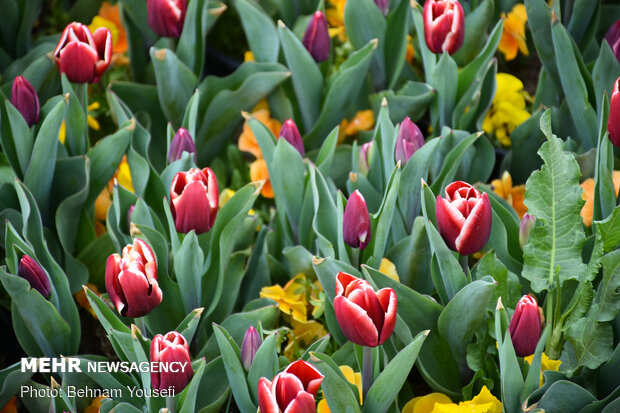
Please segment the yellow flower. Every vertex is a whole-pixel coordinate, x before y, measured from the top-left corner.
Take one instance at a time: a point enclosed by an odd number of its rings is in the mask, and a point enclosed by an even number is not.
[[[283,288],[279,285],[263,287],[260,293],[260,298],[268,298],[274,300],[278,304],[280,311],[291,316],[293,320],[303,323],[307,323],[307,317],[308,301],[306,297],[306,286],[307,282],[304,274],[300,273],[294,278],[289,281]]]
[[[229,188],[226,188],[220,193],[218,207],[220,210],[233,196],[237,192]],[[248,215],[255,215],[255,212],[253,208],[248,211]]]
[[[269,179],[269,175],[267,165],[265,159],[259,158],[250,164],[250,178],[252,182],[255,182],[264,180],[265,182],[261,190],[261,195],[266,198],[273,199],[274,195],[273,189]]]
[[[410,400],[402,409],[401,413],[430,413],[433,409],[436,403],[448,404],[452,403],[451,399],[447,396],[441,393],[433,393],[423,396],[416,397]]]
[[[361,405],[363,401],[362,384],[362,378],[361,373],[355,372],[350,366],[346,365],[339,366],[341,371],[347,380],[358,388],[360,404]],[[325,399],[322,399],[317,406],[317,413],[332,413]]]
[[[100,129],[100,125],[96,118],[89,113],[87,119],[87,123],[90,128],[97,131]],[[66,126],[65,121],[63,118],[59,132],[58,138],[61,144],[64,144],[66,141]],[[88,111],[94,111],[100,108],[99,102],[94,102],[87,107]]]
[[[297,351],[304,349],[317,340],[327,335],[327,331],[322,324],[315,320],[311,320],[305,323],[299,322],[292,318],[291,323],[292,331],[287,335],[288,341],[283,353],[289,360],[294,361],[298,358],[296,355]]]
[[[488,133],[494,133],[496,138],[502,145],[507,147],[511,146],[510,133],[519,125],[530,117],[530,113],[525,110],[527,92],[523,91],[523,84],[518,78],[506,73],[498,73],[496,77],[497,83],[497,90],[490,109],[486,115],[483,124],[483,130]]]
[[[260,159],[263,157],[259,146],[247,120],[243,123],[243,129],[238,142],[238,146],[241,151],[250,152],[255,158]],[[273,132],[274,136],[278,137],[281,127],[281,123],[277,120],[271,118],[269,108],[264,108],[256,109],[252,112],[252,116],[258,120],[266,126]]]
[[[92,23],[88,26],[92,33],[98,28],[104,27],[109,29],[111,33],[113,42],[113,50],[112,61],[117,65],[124,65],[128,63],[128,59],[123,55],[128,49],[128,44],[125,30],[120,18],[118,3],[113,6],[108,2],[104,1],[99,10],[99,14],[93,18]]]
[[[352,120],[350,121],[343,119],[340,124],[338,142],[340,143],[348,137],[353,136],[357,134],[362,131],[371,130],[374,126],[375,121],[374,116],[372,110],[363,110],[357,112]]]
[[[544,382],[542,372],[550,370],[551,371],[558,371],[561,364],[561,360],[551,360],[544,352],[542,353],[541,366],[540,382],[539,386],[542,386]],[[523,359],[531,365],[533,360],[534,355],[531,355],[523,358]]]
[[[66,140],[66,125],[64,120],[63,120],[60,127],[59,134],[58,138],[61,144],[64,144]]]
[[[589,178],[580,184],[583,189],[582,199],[586,201],[582,208],[581,212],[582,220],[586,226],[591,226],[593,218],[594,195],[594,191],[595,183],[593,178]],[[617,197],[620,189],[620,171],[613,171],[612,179],[613,179],[616,195]]]
[[[244,54],[244,62],[255,62],[255,59],[252,51],[245,51]]]
[[[84,290],[80,289],[74,296],[76,301],[78,305],[86,310],[90,313],[93,318],[97,319],[97,315],[92,308]],[[86,286],[93,292],[97,295],[102,296],[95,284],[87,283]]]
[[[101,406],[101,401],[107,397],[101,396],[94,399],[93,400],[89,406],[85,409],[83,413],[98,413]]]
[[[504,22],[502,37],[498,46],[498,50],[503,53],[506,60],[509,61],[515,59],[519,50],[525,56],[529,56],[529,51],[527,47],[525,36],[525,24],[528,19],[525,7],[523,4],[516,4],[508,14],[507,16],[502,11],[501,17],[505,19]]]
[[[329,26],[329,37],[338,37],[342,42],[346,42],[346,33],[344,23],[344,12],[346,0],[330,0],[328,4],[330,7],[326,8],[325,13]]]
[[[409,64],[413,66],[414,63],[415,51],[413,44],[413,39],[411,35],[407,35],[408,38],[406,52],[406,60]]]
[[[398,282],[400,282],[398,274],[395,265],[391,261],[386,258],[382,258],[379,269],[379,271],[394,280]]]
[[[122,186],[129,191],[133,193],[135,192],[132,182],[129,165],[126,156],[124,156],[115,173],[115,177],[117,180],[118,184]]]
[[[520,218],[523,218],[524,214],[529,210],[524,204],[525,185],[513,186],[511,175],[507,170],[503,174],[501,179],[496,179],[491,182],[492,190],[498,195],[507,201],[516,211]]]
[[[502,403],[494,396],[490,392],[484,385],[479,394],[469,401],[461,402],[457,404],[453,403],[442,403],[436,402],[430,413],[502,413]]]

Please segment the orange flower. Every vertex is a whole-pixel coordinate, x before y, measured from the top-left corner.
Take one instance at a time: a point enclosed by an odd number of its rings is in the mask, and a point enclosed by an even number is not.
[[[14,396],[8,402],[0,411],[0,413],[17,413],[18,411],[18,407],[17,398],[18,397]]]
[[[128,49],[127,36],[119,15],[118,4],[112,6],[109,2],[104,1],[99,10],[99,14],[94,17],[88,28],[93,32],[100,27],[105,27],[109,29],[112,35],[113,41],[113,52],[112,61],[117,65],[124,65],[128,63],[127,57],[123,55]]]
[[[102,400],[106,398],[105,396],[101,396],[96,398],[95,397],[91,403],[84,411],[84,413],[98,413],[101,406],[101,404]]]
[[[340,125],[338,143],[342,142],[348,137],[353,136],[357,134],[362,131],[371,130],[374,126],[375,121],[374,119],[374,115],[372,110],[363,110],[357,112],[352,120],[350,121],[343,119]]]
[[[500,17],[505,18],[504,23],[502,36],[499,43],[498,50],[503,53],[506,60],[509,61],[516,58],[518,51],[520,51],[523,55],[528,56],[529,54],[525,38],[525,24],[528,19],[525,7],[523,4],[516,4],[510,12],[506,15],[502,12]]]
[[[238,142],[238,146],[241,151],[249,152],[258,159],[262,159],[262,154],[259,146],[247,120],[243,123],[243,129]],[[281,124],[278,120],[270,118],[270,112],[268,108],[262,108],[253,112],[252,116],[269,128],[276,137],[280,134]]]
[[[97,319],[97,315],[92,308],[84,290],[80,289],[74,296],[76,301],[78,305],[86,310],[91,314],[93,318]],[[97,295],[102,296],[95,284],[87,283],[86,286],[93,292]]]
[[[591,226],[593,221],[594,191],[595,183],[593,178],[588,178],[581,183],[581,187],[583,188],[582,198],[586,201],[582,208],[581,212],[582,220],[586,226]],[[620,188],[620,171],[613,171],[613,175],[612,177],[614,184],[616,196],[618,196]]]
[[[252,182],[264,180],[266,181],[261,190],[261,194],[263,197],[272,199],[274,196],[273,189],[269,179],[269,175],[267,165],[264,159],[260,158],[250,164],[250,178]]]
[[[525,185],[513,186],[511,175],[508,171],[505,171],[501,179],[496,179],[491,182],[492,190],[498,195],[507,201],[516,211],[521,219],[528,209],[523,202],[524,201]]]

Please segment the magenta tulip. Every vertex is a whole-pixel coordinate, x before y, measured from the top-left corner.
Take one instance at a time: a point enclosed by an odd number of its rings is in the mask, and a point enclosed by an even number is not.
[[[148,24],[155,33],[160,36],[179,38],[183,28],[187,5],[187,0],[147,0],[147,20]]]
[[[343,218],[343,234],[344,240],[349,246],[363,250],[369,244],[371,237],[371,226],[369,214],[365,200],[359,190],[355,190],[348,199]]]
[[[401,122],[395,146],[395,160],[400,162],[404,166],[414,153],[423,146],[425,142],[423,134],[417,125],[411,121],[411,120],[408,116]]]
[[[437,196],[436,205],[436,218],[439,231],[447,245],[453,250],[462,255],[469,255],[479,251],[484,247],[490,235],[492,220],[492,211],[488,195],[480,192],[468,183],[461,181],[455,181],[445,188],[446,198]]]
[[[316,62],[321,62],[327,60],[329,57],[330,45],[330,41],[327,22],[326,18],[322,11],[316,11],[306,29],[303,39],[303,44],[310,53]]]
[[[162,292],[157,281],[157,266],[155,258],[151,249],[145,242],[139,239],[135,239],[133,245],[129,244],[123,248],[122,257],[116,253],[109,256],[106,263],[106,270],[105,279],[106,289],[112,302],[120,314],[126,317],[140,317],[146,315],[162,302]]]
[[[177,231],[183,233],[187,233],[192,230],[199,234],[209,231],[213,225],[218,211],[219,195],[217,180],[213,171],[206,166],[203,170],[193,168],[186,172],[178,172],[173,179],[170,191],[170,207]]]
[[[11,93],[11,103],[16,107],[23,117],[28,125],[31,126],[37,123],[39,119],[40,109],[40,105],[38,96],[33,86],[27,79],[22,76],[17,76],[13,81]]]
[[[534,225],[536,220],[535,216],[526,212],[521,221],[519,231],[519,242],[522,249],[528,242],[531,230]]]
[[[259,334],[256,329],[251,325],[247,330],[245,334],[242,343],[241,350],[241,358],[242,364],[247,372],[249,371],[253,361],[256,353],[262,342]]]
[[[542,326],[539,309],[536,299],[529,295],[524,295],[519,301],[509,324],[509,332],[517,355],[523,357],[531,355],[535,352],[537,344],[540,338]]]
[[[92,34],[87,26],[76,22],[72,22],[64,30],[60,40],[54,52],[54,57],[60,72],[65,73],[69,81],[76,83],[96,83],[107,69],[111,61],[112,47],[112,36],[110,30],[106,28],[99,28]]]
[[[315,396],[320,386],[324,376],[314,367],[301,359],[289,365],[283,372],[276,375],[271,382],[265,376],[260,378],[258,384],[258,397],[260,413],[316,413]]]
[[[183,390],[191,379],[193,372],[190,357],[188,344],[185,338],[179,332],[173,331],[163,336],[159,334],[154,337],[151,344],[150,353],[150,362],[161,363],[170,367],[174,366],[174,371],[151,371],[151,385],[153,389],[160,390],[173,390],[175,394]]]
[[[23,255],[18,266],[18,276],[27,280],[31,287],[39,292],[44,298],[49,298],[51,289],[50,288],[50,282],[49,277],[45,271],[40,265],[40,264],[31,257],[27,255]]]
[[[388,0],[374,0],[377,6],[381,11],[384,16],[385,16],[388,14],[390,6],[390,1]]]
[[[447,51],[451,55],[457,52],[463,44],[465,29],[465,18],[462,6],[458,0],[427,0],[424,6],[423,14],[425,38],[428,48],[434,53],[439,54]]]
[[[181,158],[183,152],[188,152],[189,154],[193,154],[194,162],[196,158],[195,155],[196,150],[194,142],[188,130],[182,127],[177,131],[170,144],[168,155],[168,162],[171,163]]]
[[[620,148],[620,76],[616,81],[614,85],[611,97],[610,105],[609,109],[608,126],[609,138],[614,146]]]
[[[620,63],[620,18],[610,27],[606,34],[604,38],[608,43],[617,59]]]
[[[301,135],[297,126],[292,119],[287,119],[284,123],[280,131],[279,137],[283,138],[293,146],[301,155],[303,158],[305,155],[305,151],[303,141]]]
[[[371,150],[373,146],[374,141],[369,141],[371,142],[364,143],[360,148],[358,156],[358,169],[362,174],[367,175],[369,171],[370,167],[370,162]]]
[[[385,288],[375,292],[371,285],[365,280],[353,276],[347,273],[339,272],[335,282],[336,295],[334,302],[334,309],[337,320],[345,336],[355,344],[371,347],[375,347],[381,344],[390,337],[395,327],[397,307],[397,297],[393,289]]]

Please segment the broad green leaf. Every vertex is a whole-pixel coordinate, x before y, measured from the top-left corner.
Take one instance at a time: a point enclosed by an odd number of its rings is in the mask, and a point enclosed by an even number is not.
[[[294,232],[297,233],[299,224],[302,207],[304,184],[305,172],[305,167],[303,159],[298,151],[284,139],[278,139],[273,156],[273,160],[267,164],[271,183],[274,193],[277,207],[280,213],[285,212]]]
[[[201,283],[202,277],[204,274],[204,255],[203,251],[200,247],[197,235],[194,231],[190,231],[183,240],[180,247],[174,254],[174,271],[179,289],[181,294],[183,308],[187,314],[193,309],[201,306],[201,288],[197,288]]]
[[[248,43],[256,61],[263,62],[277,62],[279,47],[278,34],[274,23],[272,19],[263,9],[260,5],[248,0],[236,0],[235,5],[240,17],[241,21]]]
[[[596,95],[596,101],[598,105],[597,109],[597,113],[601,113],[602,108],[600,104],[606,91],[607,96],[611,96],[615,80],[620,76],[620,64],[611,49],[607,41],[602,41],[599,54],[592,71],[592,78]]]
[[[200,384],[204,373],[206,369],[206,364],[204,360],[199,360],[197,369],[196,365],[192,366],[195,372],[187,386],[183,391],[180,397],[184,401],[179,411],[181,413],[192,413],[196,412],[196,402],[197,396],[201,388]]]
[[[453,181],[461,159],[465,154],[467,150],[483,133],[479,132],[471,135],[462,141],[450,151],[443,161],[441,172],[431,185],[431,189],[433,192],[441,195],[446,186]]]
[[[604,256],[602,260],[603,272],[603,278],[602,282],[599,286],[599,292],[597,305],[592,309],[596,312],[597,321],[612,321],[616,316],[620,310],[620,251],[614,251]]]
[[[386,74],[386,83],[387,89],[393,89],[396,84],[405,63],[406,52],[408,41],[408,34],[411,27],[412,21],[410,10],[410,4],[406,1],[401,1],[399,5],[391,11],[387,17],[387,26],[385,34],[385,45],[384,49]]]
[[[377,112],[382,102],[383,98],[387,99],[391,122],[397,123],[401,122],[407,115],[414,121],[422,117],[428,106],[436,96],[436,90],[428,84],[421,82],[407,81],[398,91],[388,90],[382,91],[369,97],[375,112]]]
[[[497,302],[497,298],[501,297],[504,304],[510,308],[515,308],[517,303],[521,297],[521,285],[518,277],[507,269],[501,261],[497,258],[493,252],[489,252],[476,264],[476,278],[479,279],[489,274],[497,283],[497,287],[491,298],[492,303]]]
[[[617,197],[613,180],[614,166],[613,147],[607,133],[609,113],[609,103],[605,92],[601,98],[601,110],[599,122],[598,137],[598,145],[596,151],[596,159],[594,167],[594,180],[595,184],[593,198],[593,202],[592,221],[599,221],[608,217],[616,206]]]
[[[569,325],[566,331],[566,339],[571,342],[575,350],[576,360],[578,366],[584,366],[590,369],[595,369],[608,360],[612,353],[613,347],[613,332],[610,324],[606,323],[600,323],[589,317],[584,317]]]
[[[590,403],[596,401],[596,398],[585,389],[579,385],[566,380],[561,380],[554,383],[545,393],[536,406],[542,409],[546,412],[578,411]]]
[[[188,342],[192,342],[194,335],[200,321],[204,308],[197,308],[190,312],[186,317],[175,329],[175,331],[179,332]]]
[[[360,411],[357,393],[352,390],[351,386],[345,378],[336,364],[329,356],[319,353],[311,353],[311,361],[324,376],[321,387],[331,411],[346,413],[359,413]]]
[[[552,40],[551,26],[552,18],[552,9],[550,9],[544,0],[524,0],[533,41],[538,55],[546,72],[560,91],[561,89],[561,84],[559,71],[556,63],[554,46]]]
[[[452,59],[448,53],[443,53],[439,60],[435,69],[430,78],[430,83],[437,91],[437,99],[430,108],[436,110],[431,112],[435,120],[434,124],[438,125],[438,131],[445,125],[451,125],[452,113],[454,107],[456,103],[458,84],[458,68],[456,62]]]

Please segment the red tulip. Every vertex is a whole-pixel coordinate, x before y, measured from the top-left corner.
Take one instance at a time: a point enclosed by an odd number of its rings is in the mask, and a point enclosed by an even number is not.
[[[146,315],[162,302],[162,293],[157,281],[157,270],[156,261],[152,251],[146,243],[139,239],[135,239],[133,245],[129,244],[123,248],[122,257],[116,253],[109,256],[106,263],[106,270],[105,279],[106,289],[112,302],[120,314],[127,317],[138,317]]]
[[[529,295],[524,295],[519,301],[509,324],[509,332],[517,355],[523,357],[531,355],[535,352],[537,344],[540,339],[542,324],[538,305],[536,299]]]
[[[214,223],[218,209],[219,195],[217,180],[212,170],[207,167],[201,169],[193,168],[186,172],[180,172],[176,174],[172,182],[170,193],[170,207],[177,231],[183,233],[187,233],[192,230],[199,234],[209,231]]]
[[[147,18],[148,24],[155,33],[160,36],[179,38],[183,28],[187,5],[187,0],[147,0]]]
[[[112,36],[110,30],[106,28],[99,28],[92,34],[87,26],[76,22],[72,22],[64,30],[60,40],[54,52],[54,57],[60,72],[65,73],[69,81],[76,83],[96,83],[106,70],[110,63],[112,51]]]
[[[305,151],[303,141],[301,135],[297,126],[292,119],[287,119],[284,123],[280,131],[279,137],[283,138],[293,146],[301,155],[303,158],[305,155]]]
[[[30,82],[22,76],[17,76],[12,84],[11,97],[11,102],[18,110],[26,121],[29,127],[38,122],[39,119],[40,105],[38,96],[34,88]]]
[[[194,155],[193,156],[195,162],[195,153],[196,151],[194,142],[188,130],[183,127],[179,128],[171,142],[168,154],[168,162],[171,163],[181,158],[183,152],[187,152]]]
[[[164,364],[171,368],[169,371],[151,371],[151,387],[156,390],[173,389],[175,394],[183,390],[191,379],[193,372],[190,357],[188,344],[185,338],[179,332],[173,331],[163,336],[159,334],[154,337],[151,344],[150,353],[150,361]]]
[[[620,76],[616,81],[612,92],[609,111],[608,126],[609,138],[614,146],[620,148]]]
[[[260,413],[315,413],[316,409],[315,402],[315,397],[323,379],[323,375],[310,364],[302,360],[298,360],[288,366],[285,370],[274,377],[273,381],[269,381],[266,377],[260,377],[258,385],[258,396]]]
[[[344,241],[350,246],[362,250],[369,244],[371,237],[371,227],[369,213],[364,199],[359,190],[355,190],[347,202],[343,217],[343,231]]]
[[[400,161],[402,165],[406,164],[410,157],[425,144],[424,137],[421,131],[417,125],[411,121],[408,116],[401,122],[395,146],[395,161]]]
[[[604,38],[608,43],[617,59],[620,63],[620,18],[610,27],[606,34]]]
[[[31,257],[27,255],[23,255],[18,266],[18,276],[27,280],[31,287],[39,292],[43,297],[48,298],[50,295],[50,281],[48,276],[44,269],[40,265],[40,264]]]
[[[488,195],[480,192],[468,183],[461,181],[455,181],[445,188],[446,199],[437,196],[436,205],[436,217],[439,231],[447,245],[453,250],[462,255],[469,255],[479,251],[484,247],[490,235],[492,220],[492,211]]]
[[[451,55],[457,52],[463,44],[465,28],[465,18],[463,9],[458,0],[427,0],[424,6],[423,14],[425,37],[426,43],[429,49],[434,53],[440,53],[447,52]]]
[[[376,293],[367,281],[343,272],[338,273],[335,284],[336,296],[334,300],[334,309],[337,320],[345,336],[354,343],[365,346],[374,347],[380,345],[389,338],[395,327],[397,307],[397,296],[392,288],[384,288]]]
[[[310,53],[316,62],[321,62],[327,60],[329,57],[330,45],[330,41],[327,22],[326,18],[322,11],[316,11],[306,29],[303,39],[303,44]]]

